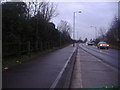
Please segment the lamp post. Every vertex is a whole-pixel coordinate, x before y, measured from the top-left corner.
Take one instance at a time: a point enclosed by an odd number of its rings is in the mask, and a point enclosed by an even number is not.
[[[75,41],[74,43],[75,37],[75,13],[81,13],[81,11],[76,11],[78,12],[73,12],[73,48],[75,45]]]
[[[89,26],[92,27],[95,29],[95,40],[97,37],[97,28],[94,26]]]

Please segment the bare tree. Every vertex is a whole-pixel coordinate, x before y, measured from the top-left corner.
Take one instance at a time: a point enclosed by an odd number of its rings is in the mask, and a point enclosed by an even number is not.
[[[58,28],[57,26],[58,30],[67,35],[70,35],[72,30],[71,27],[71,25],[66,21],[61,20],[61,21],[58,26]]]
[[[112,20],[112,24],[111,24],[110,28],[106,34],[106,39],[107,37],[108,41],[114,43],[119,41],[119,36],[118,38],[119,30],[118,32],[119,28],[119,25],[118,27],[119,22],[117,18],[116,17],[115,15],[113,22]]]
[[[100,28],[100,32],[99,33],[102,41],[103,40],[104,41],[105,40],[105,36],[106,30],[104,28]]]
[[[34,16],[38,14],[40,14],[46,21],[50,21],[53,17],[57,16],[58,14],[56,11],[57,6],[52,3],[48,2],[35,0],[36,1],[30,2],[27,3],[28,7],[28,16]]]

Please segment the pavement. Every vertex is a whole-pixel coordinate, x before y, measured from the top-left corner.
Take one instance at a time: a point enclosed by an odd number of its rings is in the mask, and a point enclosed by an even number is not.
[[[55,51],[39,57],[40,58],[38,58],[34,60],[29,61],[18,66],[7,70],[2,73],[3,80],[2,85],[3,88],[50,88],[50,87],[56,79],[58,75],[67,61],[71,54],[72,54],[75,47],[74,47],[71,45],[66,47]]]
[[[117,68],[118,69],[119,68],[120,70],[120,66],[118,64],[119,59],[118,58],[119,55],[118,55],[120,52],[120,50],[110,49],[99,49],[95,46],[89,46],[80,44],[79,47],[80,45],[80,49],[81,48],[94,56],[98,58],[104,62],[112,66],[116,69]]]
[[[118,85],[118,71],[114,70],[111,66],[103,62],[99,59],[95,57],[83,50],[84,49],[79,48],[77,53],[75,65],[72,78],[71,87],[69,88],[96,88],[105,86],[109,86]]]

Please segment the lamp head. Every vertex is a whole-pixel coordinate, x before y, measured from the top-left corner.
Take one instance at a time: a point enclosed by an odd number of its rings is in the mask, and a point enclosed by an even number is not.
[[[78,13],[83,13],[80,11],[78,11]]]

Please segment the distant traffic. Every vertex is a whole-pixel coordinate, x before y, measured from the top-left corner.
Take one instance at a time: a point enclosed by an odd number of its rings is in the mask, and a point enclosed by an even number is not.
[[[101,41],[96,44],[95,45],[94,41],[89,41],[85,43],[87,44],[85,45],[90,46],[94,46],[92,45],[97,46],[98,49],[109,49],[109,47],[110,45],[106,43],[108,42]]]

